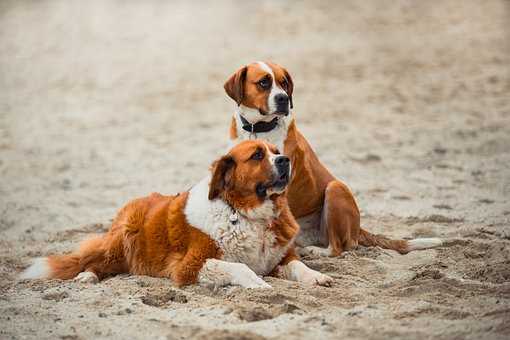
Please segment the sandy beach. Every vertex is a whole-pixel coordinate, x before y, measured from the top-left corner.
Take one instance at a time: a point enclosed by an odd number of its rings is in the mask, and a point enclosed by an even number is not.
[[[510,333],[510,1],[501,0],[473,1],[231,1],[0,1],[0,339],[311,339],[509,339]],[[294,79],[294,114],[299,128],[331,171],[351,187],[362,213],[362,225],[368,230],[396,238],[439,237],[447,240],[444,247],[402,255],[378,248],[359,248],[336,258],[304,257],[305,264],[334,278],[333,287],[307,287],[294,282],[267,277],[271,290],[246,290],[236,286],[214,289],[198,286],[175,288],[170,280],[120,274],[94,285],[55,280],[17,281],[17,277],[34,257],[72,251],[82,239],[107,230],[117,210],[130,199],[157,191],[167,195],[186,190],[205,175],[210,164],[228,147],[228,128],[235,104],[224,94],[223,83],[238,67],[255,60],[270,60],[287,67]]]

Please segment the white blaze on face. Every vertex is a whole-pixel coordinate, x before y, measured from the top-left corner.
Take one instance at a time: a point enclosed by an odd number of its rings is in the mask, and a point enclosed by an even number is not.
[[[275,96],[279,94],[287,94],[276,82],[274,74],[271,68],[265,62],[255,62],[259,67],[270,74],[272,78],[272,84],[270,92],[267,99],[267,103],[269,114],[263,116],[259,111],[259,109],[248,107],[242,104],[238,106],[236,104],[236,121],[238,129],[238,134],[242,136],[241,139],[248,139],[252,137],[252,135],[241,128],[243,124],[239,117],[240,115],[249,122],[253,124],[264,121],[269,122],[273,120],[276,116],[275,112],[276,108]],[[265,137],[262,138],[276,145],[283,151],[283,144],[287,131],[288,125],[293,118],[289,109],[289,115],[285,116],[280,116],[278,125],[274,130],[260,134]]]
[[[286,94],[286,93],[276,82],[275,76],[270,66],[265,63],[260,61],[256,63],[259,64],[262,69],[270,74],[272,78],[272,85],[270,93],[268,96],[268,102],[267,102],[270,115],[276,111],[276,107],[275,96],[279,94]]]
[[[275,161],[278,156],[279,155],[272,153],[266,143],[266,152],[268,156],[270,164],[271,164],[273,176],[278,176],[278,170],[276,166]]]
[[[273,171],[276,171],[276,167],[275,162],[276,158],[278,155],[273,153],[269,148],[267,144],[265,144],[266,150],[266,152],[268,156],[270,163],[273,169]]]

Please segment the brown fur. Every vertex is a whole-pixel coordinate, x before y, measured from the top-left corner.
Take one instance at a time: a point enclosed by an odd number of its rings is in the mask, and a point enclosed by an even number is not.
[[[230,138],[232,139],[236,139],[238,136],[237,131],[237,127],[236,122],[234,117],[232,117],[231,125],[230,130]]]
[[[289,126],[284,144],[284,154],[291,158],[292,170],[292,177],[288,192],[288,200],[290,209],[297,219],[317,212],[322,214],[322,223],[325,227],[325,236],[331,247],[331,255],[336,256],[355,247],[359,244],[366,246],[380,246],[384,248],[393,249],[401,253],[408,252],[407,240],[389,240],[381,236],[372,234],[360,228],[360,213],[353,194],[345,184],[334,177],[320,161],[307,141],[292,121]],[[253,84],[266,73],[256,62],[242,68],[246,72],[243,96],[238,104],[264,111],[267,107],[267,97],[270,91],[262,92]],[[293,90],[293,82],[288,72],[282,67],[273,63],[265,63],[270,66],[279,86],[285,78],[289,84],[287,88],[282,87],[291,98]],[[231,123],[230,134],[231,139],[237,139],[237,130],[234,118]]]
[[[68,255],[52,256],[48,258],[52,278],[69,279],[84,271],[94,272],[99,279],[120,273],[127,273],[171,278],[174,283],[179,286],[197,282],[198,273],[207,259],[211,258],[222,259],[222,253],[215,241],[206,234],[188,223],[184,211],[188,196],[188,192],[173,196],[166,196],[156,193],[132,201],[122,208],[113,222],[110,230],[105,234],[84,242],[76,253]],[[249,158],[258,149],[263,148],[267,151],[268,146],[260,141],[249,141],[237,145],[229,153],[213,163],[209,197],[214,198],[220,196],[237,209],[252,209],[263,202],[255,193],[256,183],[270,181],[272,174],[267,154],[260,162]],[[285,246],[292,241],[299,230],[298,226],[288,207],[285,194],[271,197],[280,213],[268,226],[268,231],[274,232],[279,246]],[[281,264],[285,264],[296,257],[293,246],[291,246]]]
[[[275,203],[275,208],[281,212],[278,219],[273,220],[269,228],[276,236],[276,242],[281,246],[288,244],[290,240],[294,238],[299,231],[299,226],[296,221],[289,208],[287,199],[286,195],[276,195],[272,198]],[[298,259],[296,258],[292,248],[292,250],[287,256],[287,261],[290,261],[289,256],[293,259]]]
[[[241,68],[228,79],[224,85],[225,92],[239,105],[242,104],[248,107],[259,109],[260,113],[267,114],[268,112],[267,99],[270,91],[259,86],[257,83],[265,77],[271,77],[271,75],[262,69],[258,64],[254,63]],[[293,81],[289,73],[284,69],[275,64],[269,63],[268,65],[273,71],[276,83],[286,91],[289,97],[290,103],[292,108]],[[237,132],[234,135],[231,128],[231,138],[237,138]],[[235,125],[235,120],[233,120],[231,125]]]
[[[55,256],[48,258],[53,278],[68,279],[74,278],[79,272],[89,271],[94,273],[100,278],[120,273],[127,273],[160,277],[169,277],[177,286],[196,282],[198,273],[207,258],[221,258],[221,252],[213,240],[207,235],[187,223],[183,211],[187,196],[187,193],[176,196],[166,196],[155,194],[135,200],[127,204],[118,214],[109,232],[100,237],[83,243],[77,253],[71,255]]]
[[[292,78],[289,73],[286,69],[274,63],[268,62],[267,65],[271,68],[276,79],[276,83],[286,92],[289,97],[290,104],[290,108],[293,109],[293,100],[292,98],[294,86]]]
[[[226,93],[239,105],[243,101],[244,97],[244,84],[246,79],[247,67],[245,67],[240,69],[228,79],[224,86]]]
[[[247,141],[237,145],[230,153],[214,163],[212,171],[213,174],[210,185],[209,198],[211,199],[221,195],[223,199],[233,207],[239,210],[246,210],[254,208],[262,203],[264,200],[256,195],[256,188],[257,184],[262,183],[266,184],[272,182],[272,166],[267,156],[268,145],[259,141]],[[261,150],[265,155],[264,160],[260,161],[250,159],[257,150]],[[271,146],[272,150],[276,150],[275,146]]]

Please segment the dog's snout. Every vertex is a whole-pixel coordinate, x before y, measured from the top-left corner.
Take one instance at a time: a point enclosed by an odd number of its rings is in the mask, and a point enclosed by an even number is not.
[[[277,94],[274,98],[276,104],[282,106],[288,105],[289,101],[289,99],[288,95],[284,93],[279,93],[281,94]]]
[[[275,184],[276,184],[280,186],[284,186],[288,183],[290,175],[290,161],[288,157],[286,156],[278,156],[274,159],[274,163],[276,170],[276,180]]]
[[[288,157],[286,156],[277,156],[275,160],[275,165],[280,168],[280,167],[284,167],[288,166],[290,161]]]

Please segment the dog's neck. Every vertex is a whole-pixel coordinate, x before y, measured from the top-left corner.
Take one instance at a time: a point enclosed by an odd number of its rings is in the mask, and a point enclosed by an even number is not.
[[[190,189],[186,209],[186,213],[189,223],[200,229],[210,229],[211,223],[228,223],[236,224],[231,215],[237,215],[238,219],[244,221],[244,223],[252,223],[255,221],[267,223],[278,217],[280,212],[276,209],[273,201],[267,198],[262,205],[252,209],[236,209],[233,204],[226,203],[221,197],[213,200],[208,200],[209,185],[211,178],[209,174],[193,187]]]
[[[292,113],[286,116],[280,116],[270,115],[262,121],[254,121],[249,115],[244,115],[239,106],[234,114],[237,139],[236,137],[232,142],[237,143],[244,140],[255,139],[262,139],[277,146],[280,151],[284,153],[284,143],[287,137],[288,129],[294,118]],[[247,126],[246,122],[253,125],[263,121],[264,127],[268,124],[273,125],[272,128],[267,131],[255,132],[248,131],[242,126]],[[278,119],[272,123],[275,118]]]
[[[256,123],[252,124],[241,115],[240,114],[240,119],[243,125],[242,124],[242,129],[253,134],[269,132],[276,128],[278,124],[280,117],[277,116],[273,118],[270,122],[260,121]]]

